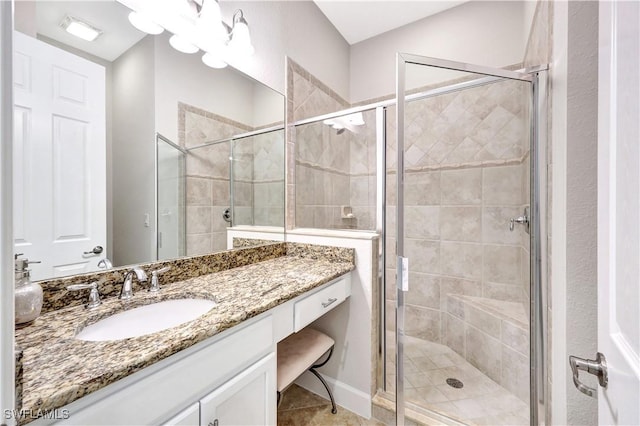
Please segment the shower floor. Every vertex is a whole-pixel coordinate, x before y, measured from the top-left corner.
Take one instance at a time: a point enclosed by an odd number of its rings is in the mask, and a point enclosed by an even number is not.
[[[529,425],[529,408],[527,404],[488,377],[447,346],[413,337],[406,336],[405,351],[405,399],[417,405],[453,418],[467,424],[480,425]],[[387,392],[395,392],[395,361],[388,361],[387,366]],[[387,332],[387,356],[391,359],[395,359],[394,344],[394,334]],[[454,388],[446,383],[446,378],[454,378],[459,380],[465,385],[461,388]]]

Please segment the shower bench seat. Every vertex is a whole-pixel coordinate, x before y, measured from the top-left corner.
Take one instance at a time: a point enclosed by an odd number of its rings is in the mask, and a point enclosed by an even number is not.
[[[529,322],[524,303],[455,294],[447,294],[446,314],[444,320],[442,342],[448,346],[487,376],[523,400],[528,399],[529,365]]]

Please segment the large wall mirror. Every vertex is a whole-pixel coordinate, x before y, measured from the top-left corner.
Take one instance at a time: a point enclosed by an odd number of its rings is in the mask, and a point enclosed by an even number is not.
[[[216,69],[203,64],[202,53],[186,54],[173,49],[169,42],[170,34],[148,35],[135,29],[128,20],[130,9],[115,1],[17,1],[15,6],[14,127],[14,226],[17,252],[42,263],[31,265],[33,279],[37,280],[99,270],[108,258],[114,267],[212,252],[227,249],[227,229],[232,226],[269,227],[270,232],[284,232],[284,96],[230,67]],[[63,26],[77,18],[102,32],[94,41],[86,41],[67,32]]]

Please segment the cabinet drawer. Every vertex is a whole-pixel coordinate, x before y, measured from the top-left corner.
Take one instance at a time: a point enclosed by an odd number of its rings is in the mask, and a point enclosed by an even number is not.
[[[294,331],[297,332],[344,301],[350,294],[351,283],[350,278],[350,273],[341,277],[331,284],[324,288],[295,303],[294,308]]]

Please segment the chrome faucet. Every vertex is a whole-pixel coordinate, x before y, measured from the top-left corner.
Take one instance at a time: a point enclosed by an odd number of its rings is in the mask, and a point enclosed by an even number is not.
[[[145,272],[139,266],[135,266],[126,273],[122,286],[121,292],[119,298],[124,300],[132,297],[133,293],[132,288],[133,276],[134,272],[139,282],[144,282],[147,280],[147,276]]]

